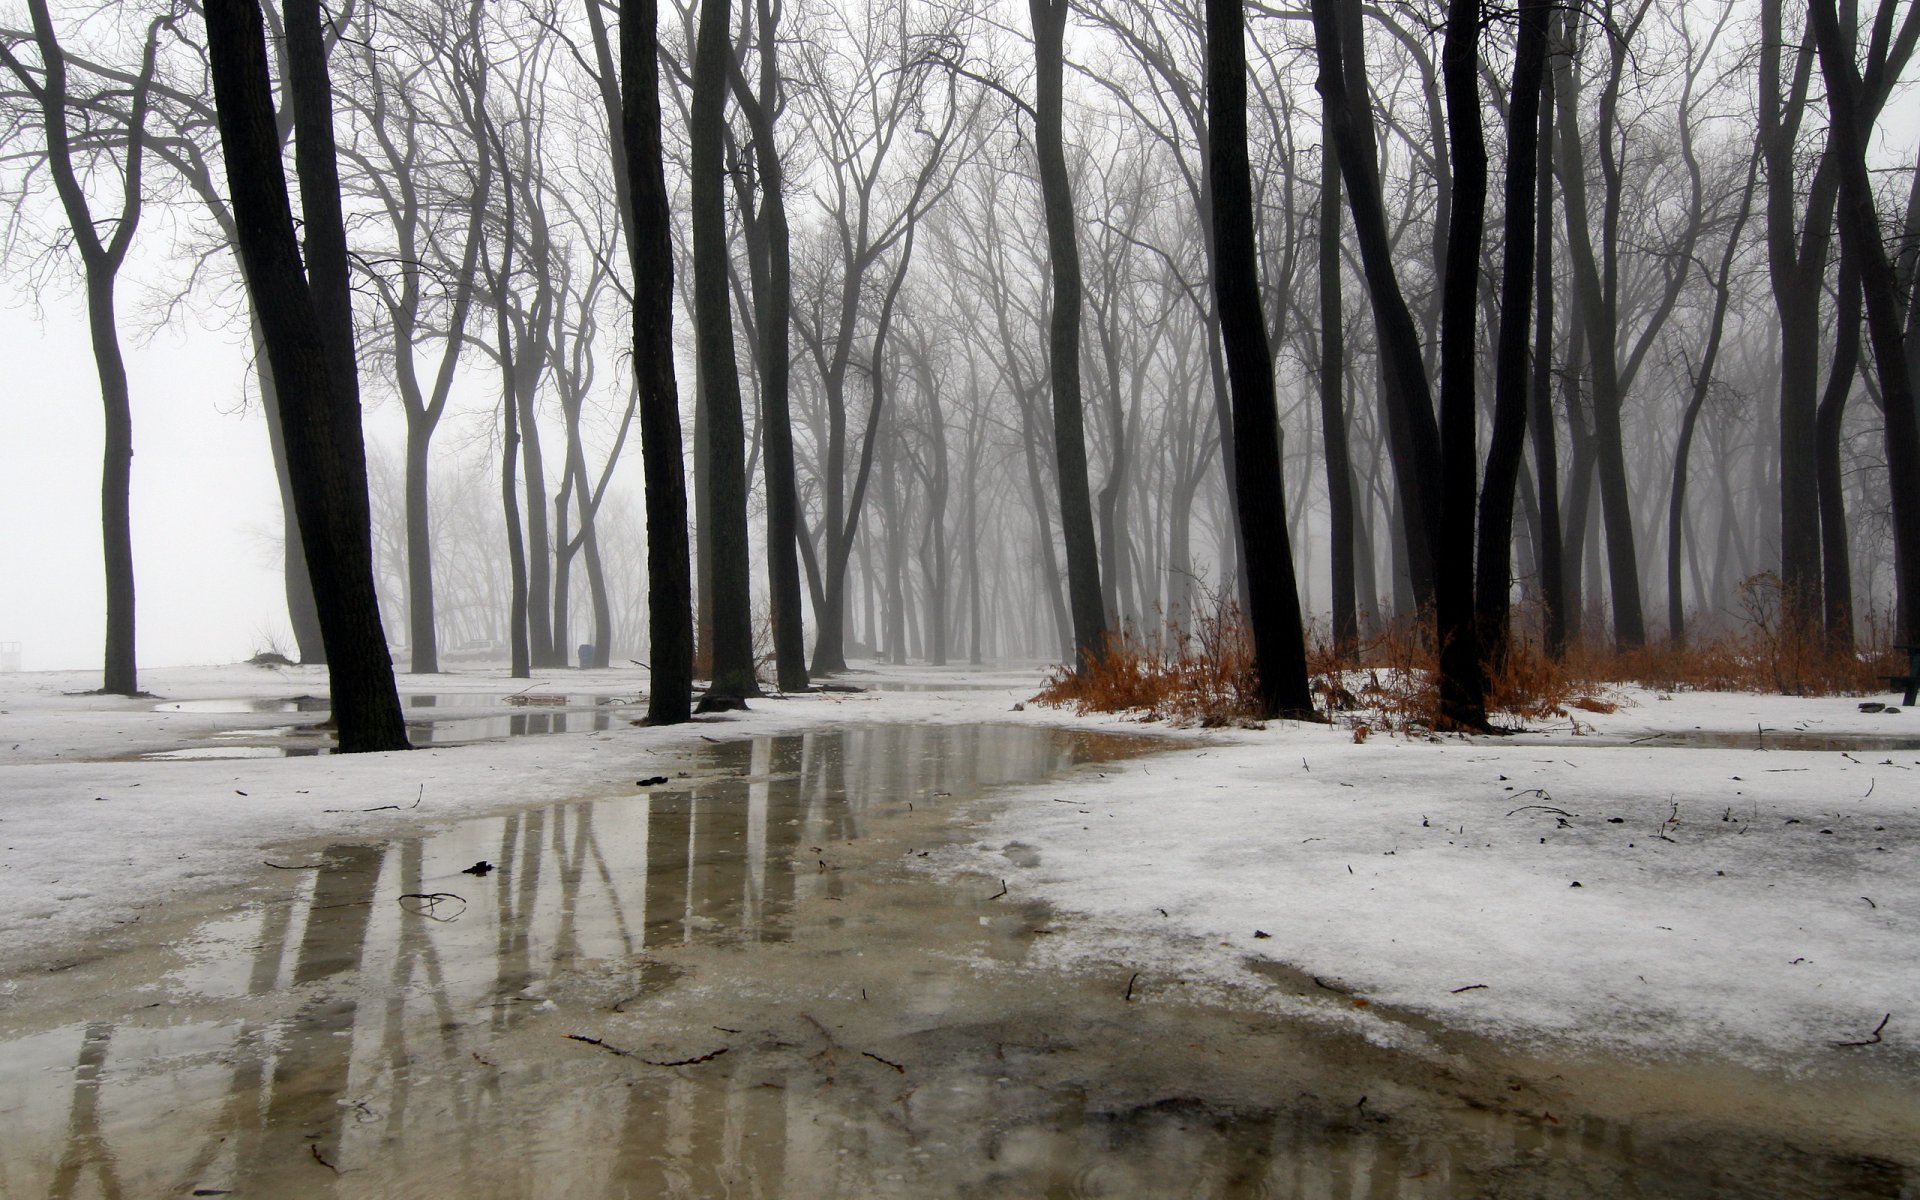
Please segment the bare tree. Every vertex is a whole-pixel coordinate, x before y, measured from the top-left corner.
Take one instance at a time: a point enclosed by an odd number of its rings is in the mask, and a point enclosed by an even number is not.
[[[106,604],[102,692],[132,696],[139,694],[135,639],[135,585],[131,525],[132,416],[130,390],[119,335],[115,301],[115,282],[130,250],[142,216],[149,119],[160,37],[178,18],[172,9],[152,17],[147,26],[137,71],[127,97],[77,95],[59,35],[45,0],[28,0],[37,65],[24,61],[17,52],[25,47],[0,39],[0,60],[36,106],[47,167],[84,273],[88,324],[103,408],[104,439],[100,497]],[[119,189],[118,212],[107,218],[95,217],[89,192],[102,187]],[[70,124],[77,118],[83,129],[77,140]]]
[[[1034,138],[1053,284],[1049,342],[1049,371],[1053,404],[1054,444],[1069,597],[1077,663],[1083,670],[1104,652],[1106,634],[1086,461],[1080,377],[1082,283],[1073,203],[1062,130],[1064,53],[1063,41],[1070,0],[1029,0],[1035,60]]]
[[[692,594],[682,442],[672,348],[673,259],[670,238],[671,221],[662,158],[656,0],[620,0],[620,138],[635,225],[627,242],[633,271],[633,331],[636,387],[639,393],[642,446],[646,477],[647,550],[651,677],[647,720],[658,725],[683,722],[690,716],[693,673]]]
[[[257,0],[213,0],[205,6],[208,48],[228,180],[248,283],[261,322],[285,418],[289,466],[328,656],[333,715],[342,752],[407,749],[408,745],[372,578],[366,476],[354,367],[345,248],[331,130],[331,108],[317,3],[288,0],[288,87],[295,99],[297,160],[308,239],[303,270],[274,120],[263,23]]]
[[[1248,622],[1253,638],[1262,716],[1312,716],[1312,703],[1307,676],[1304,633],[1287,524],[1273,368],[1258,289],[1250,170],[1247,159],[1244,0],[1207,0],[1208,175],[1211,183],[1216,295],[1234,412],[1233,447],[1236,469],[1235,505],[1248,582]]]

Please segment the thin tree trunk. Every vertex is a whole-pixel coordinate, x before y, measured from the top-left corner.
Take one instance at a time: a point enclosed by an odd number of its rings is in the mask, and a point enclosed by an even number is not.
[[[1496,670],[1505,660],[1509,638],[1514,493],[1524,452],[1530,384],[1534,378],[1529,359],[1529,316],[1535,272],[1539,122],[1546,57],[1549,0],[1522,0],[1517,16],[1518,30],[1507,127],[1507,164],[1504,198],[1504,253],[1496,347],[1494,411],[1479,512],[1477,573],[1475,583],[1476,619],[1483,652]]]
[[[1346,355],[1342,293],[1340,168],[1337,147],[1330,137],[1322,145],[1318,254],[1320,345],[1318,385],[1329,504],[1329,525],[1332,636],[1335,653],[1346,654],[1359,638],[1355,594],[1355,528],[1352,472],[1345,405]],[[1332,102],[1322,97],[1324,126],[1324,106]]]
[[[1080,371],[1080,330],[1082,314],[1082,283],[1070,181],[1062,133],[1064,56],[1063,41],[1070,0],[1029,0],[1036,63],[1034,135],[1051,267],[1053,299],[1049,333],[1049,357],[1060,506],[1076,663],[1083,670],[1104,653],[1105,623],[1084,440]]]
[[[764,295],[758,295],[757,325],[760,341],[761,425],[765,442],[765,481],[767,492],[767,556],[777,685],[784,691],[802,691],[808,686],[798,557],[798,502],[790,409],[790,331],[792,300],[789,230],[785,204],[784,168],[775,139],[774,114],[778,109],[777,11],[769,0],[755,0],[759,40],[759,89],[757,95],[736,77],[735,90],[752,131],[761,192],[760,224],[766,259]]]

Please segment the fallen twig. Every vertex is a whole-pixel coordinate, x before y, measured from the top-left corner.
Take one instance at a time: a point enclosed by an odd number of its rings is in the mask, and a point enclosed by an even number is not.
[[[1488,989],[1490,985],[1482,984],[1474,984],[1452,989],[1450,994],[1459,994],[1470,991]]]
[[[990,901],[999,899],[1007,895],[1009,890],[1007,886],[1006,882],[1003,878],[1001,881],[1001,890],[997,893],[987,898]]]
[[[311,1155],[316,1162],[337,1174],[339,1173],[339,1168],[329,1161],[323,1156],[317,1143],[312,1143],[310,1147]]]
[[[323,864],[291,865],[281,864],[266,860],[262,860],[264,865],[271,868],[285,870],[320,870]]]
[[[567,1039],[599,1047],[620,1057],[630,1058],[647,1065],[658,1067],[675,1067],[701,1064],[712,1061],[728,1052],[731,1047],[724,1046],[710,1053],[680,1060],[659,1061],[643,1058],[634,1051],[623,1049],[601,1039],[585,1035],[566,1034]]]
[[[1532,809],[1546,811],[1569,819],[1576,815],[1559,808],[1547,805],[1537,805],[1531,804],[1522,806],[1508,812],[1506,816],[1510,817],[1521,811]]]
[[[901,1064],[885,1058],[871,1052],[861,1051],[863,1056],[889,1067],[902,1074],[906,1074],[906,1068]]]
[[[402,893],[397,899],[405,910],[414,915],[418,915],[444,923],[456,920],[464,913],[468,903],[465,898],[457,894],[448,892],[436,892],[432,893]],[[449,916],[441,916],[435,911],[440,903],[448,900],[458,901],[461,905],[461,909]],[[416,905],[408,905],[409,900],[421,902]]]
[[[1139,977],[1139,973],[1135,971],[1130,978],[1126,990],[1124,998],[1126,1002],[1132,1003],[1134,987]]]
[[[1874,1028],[1867,1040],[1853,1041],[1839,1041],[1831,1044],[1836,1048],[1845,1048],[1862,1047],[1880,1043],[1882,1039],[1881,1035],[1890,1020],[1891,1014],[1889,1011]]]

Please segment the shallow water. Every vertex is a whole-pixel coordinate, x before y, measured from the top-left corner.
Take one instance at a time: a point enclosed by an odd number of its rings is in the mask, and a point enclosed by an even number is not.
[[[625,700],[609,694],[515,693],[476,693],[408,694],[401,697],[410,742],[416,747],[455,745],[508,737],[607,731],[623,719],[613,709]],[[218,731],[199,744],[139,754],[143,761],[167,761],[314,756],[333,752],[332,730],[315,721],[307,724]],[[299,714],[321,717],[331,712],[327,697],[302,696],[285,698],[219,699],[168,702],[155,707],[158,712],[208,715]]]
[[[1756,750],[1902,752],[1920,750],[1920,734],[1902,733],[1844,733],[1797,729],[1790,730],[1757,728],[1749,731],[1699,730],[1669,731],[1634,739],[1630,744],[1655,748],[1743,749]]]
[[[1654,1121],[1584,1095],[1595,1073],[1528,1078],[1466,1063],[1455,1049],[1409,1055],[1275,1009],[1291,992],[1286,971],[1271,971],[1271,995],[1190,997],[1186,983],[1114,967],[1068,972],[1047,966],[1043,947],[1071,921],[985,877],[938,881],[915,865],[967,830],[960,808],[996,786],[1053,778],[1168,747],[1166,741],[1026,727],[871,727],[719,744],[667,769],[671,783],[629,794],[532,807],[380,843],[289,846],[248,895],[215,899],[169,924],[76,948],[70,964],[10,983],[0,1007],[0,1195],[1053,1197],[1908,1196],[1919,1194],[1908,1164],[1693,1101]],[[1009,861],[1032,862],[1032,847],[1004,845]]]

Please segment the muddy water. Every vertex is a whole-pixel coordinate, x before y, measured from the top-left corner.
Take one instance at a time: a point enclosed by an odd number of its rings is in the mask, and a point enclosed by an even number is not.
[[[1094,969],[1068,975],[1036,961],[1048,938],[1071,936],[1071,922],[981,876],[940,883],[918,866],[967,829],[962,806],[996,786],[1086,772],[1165,743],[1018,727],[872,728],[719,744],[639,794],[530,808],[385,843],[288,846],[250,895],[209,904],[142,939],[78,947],[66,969],[9,981],[0,1010],[0,1196],[995,1197],[1914,1196],[1913,1176],[1898,1161],[1792,1125],[1793,1109],[1734,1115],[1722,1082],[1666,1104],[1580,1096],[1601,1072],[1519,1068],[1496,1053],[1471,1058],[1458,1043],[1406,1054],[1327,1024],[1286,1018],[1256,998],[1189,997],[1183,981]],[[1275,995],[1312,988],[1311,978],[1270,971]],[[1018,862],[1036,851],[1011,844],[998,850]]]

